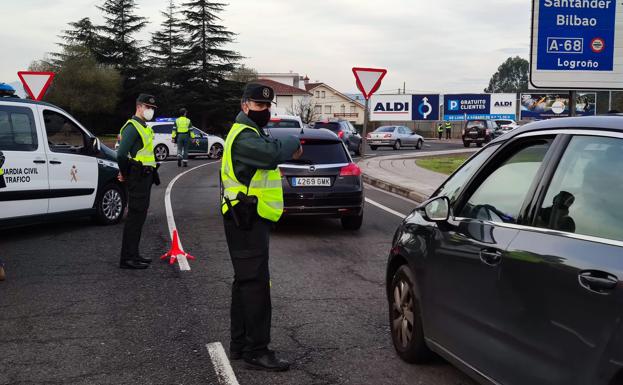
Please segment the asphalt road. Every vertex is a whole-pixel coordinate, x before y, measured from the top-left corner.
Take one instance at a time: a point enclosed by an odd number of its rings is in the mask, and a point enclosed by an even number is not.
[[[451,141],[432,139],[425,139],[424,145],[421,150],[417,150],[412,147],[404,147],[399,150],[395,150],[391,147],[380,147],[375,150],[371,150],[369,146],[365,149],[365,154],[367,156],[401,155],[426,151],[433,151],[452,150],[465,148],[460,140],[451,140]]]
[[[219,341],[228,348],[230,288],[233,274],[219,212],[217,171],[219,162],[192,171],[179,179],[172,191],[172,207],[185,250],[198,258],[190,263],[192,270],[185,272],[156,260],[147,271],[120,270],[117,266],[123,224],[106,227],[95,226],[87,219],[3,231],[0,250],[7,265],[8,280],[0,284],[0,384],[216,384],[216,377],[205,344]],[[291,371],[283,373],[248,372],[238,360],[231,363],[240,385],[265,384],[411,384],[444,385],[475,384],[469,378],[443,360],[423,366],[405,364],[394,353],[389,332],[384,286],[385,264],[393,233],[401,218],[368,202],[361,231],[344,231],[337,220],[307,219],[287,219],[278,225],[271,239],[271,266],[273,314],[273,347],[294,362]],[[164,204],[165,187],[180,170],[170,161],[161,168],[163,184],[152,191],[152,203],[144,231],[142,249],[144,256],[157,258],[169,248],[169,241]],[[368,187],[367,198],[403,214],[409,213],[415,203]],[[207,161],[191,160],[191,168]]]

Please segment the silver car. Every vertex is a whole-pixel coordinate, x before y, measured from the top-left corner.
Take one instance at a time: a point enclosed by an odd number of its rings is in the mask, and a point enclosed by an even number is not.
[[[378,147],[385,146],[393,147],[394,150],[398,150],[402,147],[407,146],[411,146],[421,150],[424,142],[424,138],[417,134],[407,127],[403,126],[381,126],[371,133],[367,135],[368,143],[372,150],[376,150]]]

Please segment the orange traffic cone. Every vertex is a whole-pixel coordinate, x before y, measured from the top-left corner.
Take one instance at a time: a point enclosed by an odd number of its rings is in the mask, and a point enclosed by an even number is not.
[[[173,230],[173,235],[172,246],[170,250],[159,259],[164,260],[169,257],[169,263],[170,265],[174,264],[178,257],[183,256],[190,260],[194,260],[196,258],[183,251],[179,244],[179,240],[177,230]]]

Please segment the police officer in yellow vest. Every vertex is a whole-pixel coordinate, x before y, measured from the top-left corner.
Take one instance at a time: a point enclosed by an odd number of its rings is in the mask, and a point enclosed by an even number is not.
[[[180,111],[180,116],[175,121],[172,133],[172,139],[173,143],[177,143],[177,163],[179,168],[183,163],[184,167],[188,167],[188,152],[191,139],[195,139],[195,135],[191,129],[192,125],[191,121],[186,117],[187,113],[187,109],[183,108]]]
[[[272,225],[279,220],[283,211],[283,194],[280,174],[277,165],[287,160],[300,158],[303,150],[298,139],[294,136],[281,140],[270,138],[262,130],[270,120],[270,106],[275,94],[271,87],[250,83],[245,88],[242,99],[240,112],[226,139],[221,169],[222,197],[222,209],[226,237],[234,271],[234,281],[232,287],[230,356],[231,360],[244,359],[248,367],[261,370],[282,371],[289,369],[289,362],[278,358],[268,347],[270,342],[271,314],[270,281],[268,264],[269,260],[269,236]]]
[[[445,127],[446,139],[451,139],[451,136],[452,124],[450,121],[446,121],[445,123]]]
[[[0,153],[0,188],[5,188],[6,186],[6,184],[4,178],[4,171],[3,166],[5,161],[5,157],[1,150]]]
[[[145,221],[150,201],[151,186],[157,179],[156,163],[153,144],[154,134],[151,128],[145,123],[153,118],[156,102],[154,96],[145,94],[140,94],[136,102],[136,113],[122,128],[120,134],[121,139],[117,152],[117,159],[120,170],[119,180],[126,183],[129,194],[128,213],[123,233],[122,246],[120,260],[120,267],[128,269],[146,269],[152,259],[140,257],[139,246],[143,225]]]
[[[444,127],[441,122],[439,122],[437,127],[438,139],[441,140],[442,140],[443,133],[444,131]]]

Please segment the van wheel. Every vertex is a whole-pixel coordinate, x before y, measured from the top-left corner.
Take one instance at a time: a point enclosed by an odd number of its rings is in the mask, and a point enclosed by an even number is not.
[[[356,150],[355,151],[355,155],[360,156],[362,152],[363,147],[363,143],[361,142],[360,142]]]
[[[422,363],[427,361],[432,357],[432,353],[427,346],[425,341],[422,323],[420,303],[418,299],[415,295],[414,284],[415,286],[415,279],[408,265],[403,265],[397,271],[392,279],[391,290],[389,298],[389,321],[393,344],[396,351],[400,358],[409,363]]]
[[[465,147],[470,147],[470,142],[463,141],[465,142],[463,142],[464,146]]]
[[[157,161],[164,161],[169,155],[169,151],[166,145],[160,144],[155,147],[154,152],[155,157]]]
[[[422,140],[418,140],[417,144],[416,145],[416,149],[418,149],[418,150],[422,148],[423,144],[423,141]]]
[[[219,143],[215,143],[210,147],[209,154],[208,154],[210,158],[215,159],[219,159],[222,157],[223,153],[223,146]]]
[[[117,184],[112,183],[105,186],[100,192],[96,201],[96,211],[95,218],[98,223],[105,225],[110,225],[118,223],[122,218],[127,203],[125,195],[122,190]]]

